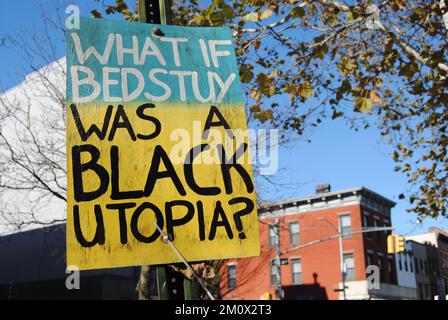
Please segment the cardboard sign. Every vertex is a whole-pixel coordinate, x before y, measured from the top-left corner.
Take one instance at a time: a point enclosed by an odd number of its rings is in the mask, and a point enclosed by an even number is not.
[[[83,269],[174,263],[180,261],[156,228],[156,224],[168,235],[178,250],[190,261],[254,256],[259,254],[258,226],[253,179],[246,131],[246,119],[231,32],[228,28],[196,28],[145,24],[81,18],[80,29],[68,31],[67,46],[67,146],[68,168],[67,245],[67,264]],[[154,27],[159,27],[163,33],[153,31]]]

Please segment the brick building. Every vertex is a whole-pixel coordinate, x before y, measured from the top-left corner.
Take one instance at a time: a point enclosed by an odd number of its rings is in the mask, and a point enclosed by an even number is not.
[[[447,293],[448,289],[448,231],[436,227],[432,227],[425,233],[408,236],[405,238],[412,242],[414,247],[419,248],[420,257],[415,256],[415,264],[417,268],[418,296],[422,299],[432,299],[437,295],[439,295],[440,291]]]
[[[276,233],[272,225],[279,220],[281,257],[285,265],[281,266],[281,280],[286,299],[343,299],[343,293],[334,290],[342,287],[342,278],[340,264],[339,242],[337,237],[315,243],[306,247],[294,249],[298,246],[321,239],[337,235],[339,226],[343,234],[351,234],[343,237],[342,244],[343,257],[346,270],[346,299],[411,299],[416,297],[415,288],[398,287],[394,255],[387,255],[386,239],[390,231],[360,233],[365,227],[391,227],[391,209],[396,203],[366,188],[361,187],[332,192],[327,184],[327,188],[316,189],[316,195],[274,203],[259,210],[259,218],[261,253],[260,257],[227,260],[222,264],[220,290],[223,299],[260,299],[269,292],[274,299],[276,294],[276,266],[273,262],[276,257]],[[366,270],[367,265],[375,265],[379,267],[381,284],[380,289],[368,289]]]

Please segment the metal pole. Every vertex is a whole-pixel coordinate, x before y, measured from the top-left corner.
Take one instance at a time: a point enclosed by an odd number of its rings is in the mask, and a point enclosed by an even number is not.
[[[342,230],[342,226],[340,222],[339,221],[338,228],[336,228],[332,222],[327,219],[323,217],[322,216],[319,220],[327,222],[333,229],[337,231],[339,243],[339,249],[340,267],[342,280],[342,284],[343,300],[346,300],[346,296],[345,275],[345,266],[343,256],[343,243],[342,239],[343,235]]]
[[[191,266],[185,258],[181,253],[174,245],[170,240],[169,238],[157,224],[155,221],[154,224],[157,229],[160,233],[163,238],[169,245],[178,257],[190,271],[204,290],[211,300],[215,300],[212,294],[208,290],[206,285],[200,277],[199,277]]]
[[[139,22],[145,23],[158,24],[172,24],[172,9],[171,11],[172,1],[170,0],[137,0],[138,2]]]
[[[164,24],[171,24],[172,20],[171,4],[171,0],[137,0],[138,10],[139,23]],[[166,269],[169,266],[157,266],[156,270],[159,299],[164,300],[169,299],[169,295],[166,283],[167,280],[166,277],[167,272]]]
[[[343,255],[343,250],[342,233],[342,229],[340,223],[339,225],[338,235],[339,241],[339,247],[340,263],[342,280],[342,284],[343,288],[342,287],[343,295],[343,300],[346,300],[346,295],[345,276],[345,269]]]
[[[280,235],[280,221],[278,217],[274,226],[275,227],[276,241],[276,257],[275,261],[277,278],[277,299],[282,301],[283,297],[282,281],[281,274],[281,256]]]

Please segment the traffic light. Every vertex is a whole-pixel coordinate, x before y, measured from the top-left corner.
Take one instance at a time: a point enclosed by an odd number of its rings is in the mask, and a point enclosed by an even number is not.
[[[266,292],[262,294],[261,299],[262,300],[272,300],[272,296],[270,292]]]
[[[389,235],[387,238],[387,252],[390,254],[404,252],[405,250],[405,239],[403,236],[393,235]]]
[[[395,253],[395,236],[391,235],[390,234],[387,238],[387,250],[388,254],[392,254]]]
[[[395,252],[399,253],[400,252],[404,252],[405,250],[405,238],[401,236],[395,236]]]

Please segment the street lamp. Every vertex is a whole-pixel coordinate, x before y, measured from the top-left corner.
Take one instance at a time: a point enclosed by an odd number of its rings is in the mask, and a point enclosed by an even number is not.
[[[342,239],[342,229],[339,223],[339,228],[336,228],[333,223],[326,218],[322,217],[319,217],[318,220],[327,222],[333,229],[337,232],[339,241],[339,246],[340,264],[342,280],[342,284],[343,288],[342,287],[343,295],[343,300],[346,300],[346,296],[345,277],[343,256]]]

